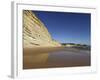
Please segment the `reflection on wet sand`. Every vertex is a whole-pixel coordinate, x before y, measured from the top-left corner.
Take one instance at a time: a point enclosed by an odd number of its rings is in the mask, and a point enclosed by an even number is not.
[[[72,48],[56,47],[40,47],[36,48],[24,48],[23,53],[23,57],[24,55],[23,60],[23,68],[26,69],[42,68],[58,67],[67,67],[82,66],[90,66],[90,51],[88,50],[83,50]]]

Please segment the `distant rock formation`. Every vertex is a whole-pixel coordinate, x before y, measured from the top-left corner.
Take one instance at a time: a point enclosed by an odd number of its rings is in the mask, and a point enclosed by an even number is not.
[[[46,46],[50,47],[48,46],[55,46],[53,47],[60,46],[62,45],[58,42],[53,40],[50,34],[45,26],[40,20],[41,19],[37,18],[35,14],[30,10],[24,10],[23,13],[23,33],[24,47],[30,47],[41,46],[39,47],[44,46],[45,47]]]

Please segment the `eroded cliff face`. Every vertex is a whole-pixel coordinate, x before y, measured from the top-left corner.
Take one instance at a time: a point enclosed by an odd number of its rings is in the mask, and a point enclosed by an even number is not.
[[[62,45],[58,42],[53,40],[50,34],[45,26],[36,16],[31,10],[24,10],[23,13],[23,33],[24,47],[33,47],[38,46],[43,47],[41,46],[47,47],[45,46],[51,47],[49,46],[57,47]]]

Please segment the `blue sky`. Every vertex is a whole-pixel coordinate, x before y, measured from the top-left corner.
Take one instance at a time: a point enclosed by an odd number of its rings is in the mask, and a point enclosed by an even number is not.
[[[55,12],[39,11],[33,11],[36,15],[44,24],[47,28],[53,39],[58,41],[62,43],[73,43],[86,44],[90,44],[90,25],[91,27],[90,23],[91,24],[90,20],[91,22],[91,15],[87,13],[70,13],[66,12],[68,13],[64,12]]]

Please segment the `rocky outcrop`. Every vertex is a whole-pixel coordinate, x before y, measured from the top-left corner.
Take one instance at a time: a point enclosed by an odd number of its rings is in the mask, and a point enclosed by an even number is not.
[[[41,46],[39,47],[44,46],[49,46],[47,47],[51,46],[55,46],[53,47],[60,46],[62,45],[58,42],[53,40],[50,34],[45,26],[36,16],[31,10],[24,10],[23,13],[23,33],[24,47],[30,47]]]

